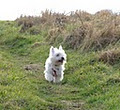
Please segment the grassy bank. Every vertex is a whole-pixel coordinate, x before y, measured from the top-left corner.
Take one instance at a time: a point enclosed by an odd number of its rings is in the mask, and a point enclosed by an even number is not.
[[[120,27],[119,29],[120,24],[119,20],[120,16],[115,14],[110,11],[103,11],[99,12],[94,15],[84,12],[80,12],[72,13],[69,15],[59,14],[55,13],[53,14],[48,11],[43,13],[42,17],[22,17],[14,21],[0,21],[0,87],[1,85],[0,94],[0,109],[11,110],[76,110],[119,110],[120,106],[120,43]],[[44,73],[43,75],[45,61],[48,56],[50,45],[58,46],[62,44],[68,56],[67,61],[64,80],[59,84],[52,84],[47,82],[44,78]]]

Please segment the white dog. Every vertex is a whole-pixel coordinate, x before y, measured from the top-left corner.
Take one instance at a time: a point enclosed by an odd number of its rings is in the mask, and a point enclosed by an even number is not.
[[[63,72],[65,69],[64,64],[65,66],[66,60],[66,56],[65,52],[62,47],[63,46],[59,46],[59,49],[55,48],[52,46],[51,45],[49,56],[46,61],[45,66],[45,72],[44,70],[45,75],[45,79],[49,81],[50,82],[58,83],[59,82],[63,80],[63,78],[64,72]]]

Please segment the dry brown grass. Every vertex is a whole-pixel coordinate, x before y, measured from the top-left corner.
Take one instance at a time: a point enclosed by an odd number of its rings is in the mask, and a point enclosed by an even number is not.
[[[100,54],[99,57],[99,61],[103,61],[105,63],[109,63],[107,64],[113,65],[120,62],[120,49],[114,49],[106,51],[105,51]]]
[[[62,32],[61,28],[51,28],[53,29],[49,29],[48,32],[48,37],[46,39],[47,42],[49,39],[49,43],[53,43],[52,42],[54,43],[56,38],[57,38],[58,35],[62,33]]]
[[[78,27],[75,29],[67,36],[66,37],[64,41],[64,42],[68,48],[77,49],[78,49],[80,45],[85,38],[87,33],[87,29],[82,26],[81,26],[79,27]]]
[[[47,10],[46,11],[41,13],[41,16],[37,17],[22,17],[22,16],[18,19],[16,21],[19,26],[21,25],[21,28],[20,32],[24,32],[29,30],[30,34],[39,34],[43,29],[47,31],[48,34],[46,40],[51,39],[49,40],[50,44],[52,42],[54,43],[57,38],[58,40],[58,36],[61,36],[63,40],[63,44],[65,44],[67,48],[77,49],[81,48],[84,50],[100,50],[110,45],[113,45],[120,40],[120,15],[118,14],[116,14],[109,10],[103,10],[98,12],[94,14],[93,15],[86,12],[82,11],[71,12],[67,14],[63,13],[57,13]]]
[[[41,15],[42,16],[35,16],[37,17],[29,16],[21,16],[20,18],[16,19],[16,21],[18,25],[18,26],[22,26],[21,30],[23,30],[23,32],[27,30],[29,28],[33,26],[39,26],[37,25],[44,27],[49,26],[50,27],[54,27],[52,26],[57,27],[64,27],[65,23],[66,23],[66,19],[67,19],[65,15],[66,14],[56,13],[54,12],[53,14],[52,11],[46,10],[44,13],[42,10]]]

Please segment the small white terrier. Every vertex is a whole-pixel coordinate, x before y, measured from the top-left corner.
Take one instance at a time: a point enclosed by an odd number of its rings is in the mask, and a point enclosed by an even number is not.
[[[59,82],[63,80],[63,78],[64,72],[63,72],[65,69],[64,64],[65,66],[66,60],[66,56],[68,55],[66,55],[64,50],[63,49],[61,45],[60,44],[59,49],[57,48],[53,48],[55,47],[51,46],[49,56],[46,61],[45,65],[45,69],[44,74],[45,72],[45,79],[49,81],[50,82],[58,83]]]

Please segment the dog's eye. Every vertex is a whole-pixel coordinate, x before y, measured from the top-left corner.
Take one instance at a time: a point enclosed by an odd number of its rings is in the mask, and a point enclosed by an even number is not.
[[[55,55],[58,57],[59,57],[59,54]]]

